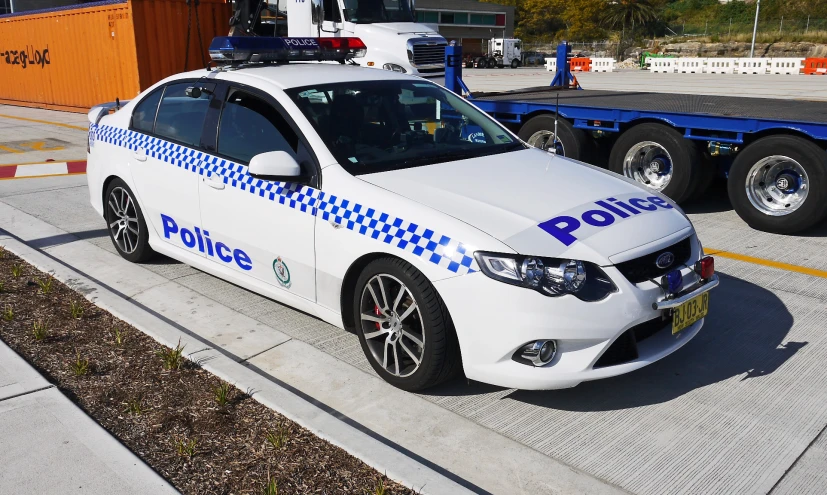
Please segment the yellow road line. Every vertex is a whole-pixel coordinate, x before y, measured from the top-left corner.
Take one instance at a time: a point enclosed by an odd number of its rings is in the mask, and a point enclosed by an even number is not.
[[[796,265],[760,258],[730,252],[707,247],[704,250],[706,254],[712,256],[732,259],[736,260],[775,268],[788,271],[795,272],[822,278],[827,278],[827,271]]]
[[[6,178],[0,178],[0,181],[9,180],[35,179],[53,177],[69,176],[78,175],[86,175],[86,172],[75,172],[77,173],[59,174],[51,174],[35,176],[10,177]]]
[[[35,119],[9,115],[4,114],[0,114],[0,117],[25,121],[37,123],[46,124],[64,127],[78,130],[87,131],[88,129],[84,127],[68,124]]]

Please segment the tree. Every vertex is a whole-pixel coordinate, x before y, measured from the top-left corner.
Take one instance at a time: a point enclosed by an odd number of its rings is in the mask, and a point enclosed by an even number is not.
[[[657,17],[656,11],[648,0],[608,0],[605,6],[605,9],[600,16],[601,22],[607,27],[616,29],[621,27],[621,34],[620,41],[618,45],[618,59],[622,56],[625,35],[627,31],[627,27],[630,27],[629,32],[633,40],[636,25],[639,26],[656,19]]]

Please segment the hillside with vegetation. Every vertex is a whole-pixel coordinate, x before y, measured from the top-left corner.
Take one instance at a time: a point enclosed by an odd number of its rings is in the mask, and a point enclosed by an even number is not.
[[[720,3],[715,0],[490,0],[495,3],[512,5],[516,7],[515,35],[530,43],[544,43],[564,39],[581,42],[606,41],[623,41],[624,45],[645,39],[680,38],[711,42],[744,41],[751,38],[755,13],[755,1],[734,0],[728,3]],[[827,0],[762,0],[760,8],[758,41],[768,43],[783,41],[807,41],[821,43],[827,42]]]

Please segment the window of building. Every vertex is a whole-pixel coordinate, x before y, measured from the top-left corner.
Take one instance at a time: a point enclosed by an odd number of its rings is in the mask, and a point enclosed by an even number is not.
[[[470,14],[470,24],[475,25],[495,25],[496,19],[496,15],[492,14]]]
[[[417,18],[417,22],[424,23],[434,23],[434,24],[439,22],[439,13],[431,11],[416,11]]]

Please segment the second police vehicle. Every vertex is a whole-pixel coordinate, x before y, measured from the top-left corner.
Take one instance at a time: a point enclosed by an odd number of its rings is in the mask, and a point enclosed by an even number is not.
[[[138,263],[158,252],[357,333],[370,365],[387,381],[405,390],[421,390],[461,373],[476,381],[523,389],[555,389],[633,371],[676,351],[700,331],[709,307],[709,292],[718,282],[712,258],[705,257],[691,222],[672,201],[615,174],[526,145],[511,132],[454,93],[419,77],[340,64],[292,63],[297,61],[346,60],[364,53],[365,45],[358,38],[229,38],[215,38],[209,50],[219,68],[178,74],[159,82],[112,114],[110,103],[90,110],[88,177],[91,204],[106,221],[115,247],[125,259]]]

